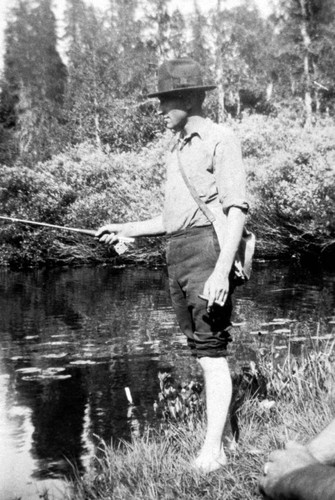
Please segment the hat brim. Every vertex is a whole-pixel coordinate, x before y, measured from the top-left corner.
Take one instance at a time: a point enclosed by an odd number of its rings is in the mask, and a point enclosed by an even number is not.
[[[218,86],[214,85],[208,85],[206,86],[200,86],[184,87],[166,91],[158,92],[151,93],[147,95],[148,98],[152,98],[157,97],[171,95],[179,94],[185,92],[193,90],[196,90],[209,91],[214,89]]]

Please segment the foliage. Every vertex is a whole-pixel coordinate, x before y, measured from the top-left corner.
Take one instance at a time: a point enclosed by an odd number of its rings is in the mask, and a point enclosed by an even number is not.
[[[71,145],[89,140],[97,146],[107,144],[115,151],[126,151],[138,149],[154,139],[161,127],[152,103],[145,103],[142,96],[147,92],[146,81],[150,74],[150,48],[141,41],[139,33],[141,26],[134,18],[136,5],[132,2],[118,2],[112,9],[110,22],[114,28],[112,32],[104,14],[100,14],[91,7],[86,7],[84,2],[70,2],[67,13],[68,27],[65,37],[68,41],[69,73],[67,91],[65,99],[66,117],[66,126]]]
[[[302,96],[305,92],[309,93],[314,105],[314,109],[319,109],[322,100],[329,106],[333,106],[327,95],[328,89],[333,87],[334,77],[334,65],[329,63],[334,57],[334,33],[335,9],[333,0],[280,0],[279,5],[279,14],[276,21],[277,33],[273,47],[273,53],[276,63],[273,67],[273,75],[276,79],[279,92],[285,97],[297,95]]]
[[[4,73],[2,88],[0,108],[1,122],[2,126],[9,136],[10,141],[15,141],[17,150],[20,158],[26,161],[34,162],[39,159],[45,159],[60,149],[60,144],[64,139],[61,128],[58,123],[61,118],[61,108],[64,96],[67,71],[56,49],[57,40],[56,35],[55,18],[51,8],[51,0],[40,0],[36,2],[28,1],[15,3],[6,30],[6,47]],[[8,155],[3,155],[0,160],[9,160]]]
[[[155,406],[155,411],[161,418],[167,422],[184,422],[188,428],[195,428],[199,417],[203,411],[203,402],[200,396],[202,389],[201,384],[193,381],[187,384],[183,384],[179,387],[175,387],[171,374],[165,372],[159,374],[160,392],[158,396],[158,401]]]
[[[266,90],[269,79],[270,61],[269,49],[273,35],[269,24],[262,19],[256,9],[244,5],[231,10],[213,13],[212,26],[216,36],[215,45],[217,49],[216,62],[216,68],[223,66],[219,79],[225,90],[225,109],[234,115],[239,115],[242,108],[254,108],[265,95]]]
[[[269,115],[291,101],[301,108],[301,99],[308,94],[303,110],[317,114],[333,112],[335,52],[334,35],[335,12],[333,1],[305,0],[282,0],[271,17],[263,19],[251,0],[246,0],[238,7],[226,10],[224,2],[218,1],[214,8],[205,13],[202,5],[194,2],[193,12],[183,16],[179,10],[171,11],[171,0],[132,0],[111,0],[105,12],[81,0],[67,0],[64,16],[64,38],[58,40],[51,0],[17,0],[13,3],[7,23],[3,78],[0,85],[0,161],[12,166],[16,159],[33,166],[75,145],[90,141],[98,147],[108,146],[114,151],[133,151],[145,146],[162,132],[162,123],[156,116],[154,104],[147,102],[146,96],[156,85],[156,66],[166,57],[192,56],[203,65],[205,81],[218,83],[218,91],[211,94],[211,112],[219,121],[224,119],[225,112],[237,117],[245,108]],[[65,64],[58,52],[59,47],[66,53]]]
[[[333,139],[334,127],[331,121],[317,122],[312,129],[304,129],[287,111],[276,117],[253,115],[231,124],[241,139],[247,174],[251,208],[248,225],[257,235],[257,255],[266,257],[309,252],[318,254],[335,239],[334,215],[335,209],[335,175],[334,168],[335,152]],[[32,169],[19,164],[15,167],[0,166],[2,181],[0,192],[0,214],[76,227],[97,228],[109,221],[118,222],[149,218],[161,211],[164,174],[163,157],[170,135],[166,134],[149,146],[139,151],[118,153],[86,143],[73,147]],[[63,233],[32,229],[17,225],[2,227],[1,263],[19,266],[36,264],[102,262],[116,255],[93,241]],[[148,238],[140,240],[123,258],[134,261],[163,262],[164,250],[162,241]]]
[[[278,255],[287,251],[294,252],[319,252],[321,247],[334,237],[335,192],[334,147],[333,141],[334,127],[331,121],[316,124],[312,129],[304,129],[296,122],[292,121],[286,113],[272,119],[254,115],[241,123],[237,129],[242,141],[243,151],[248,172],[252,208],[250,222],[262,242],[273,242],[274,252]]]
[[[177,8],[172,14],[171,18],[170,29],[170,33],[169,42],[173,57],[178,58],[183,57],[187,53],[186,30],[186,25],[185,20],[180,11]]]
[[[2,186],[0,190],[1,214],[56,224],[95,229],[110,221],[119,222],[133,219],[134,213],[140,218],[147,218],[161,210],[162,196],[162,155],[167,138],[163,138],[155,147],[145,148],[139,154],[133,153],[114,154],[106,150],[98,149],[87,143],[71,149],[32,169],[21,166],[15,167],[0,167]],[[2,240],[2,264],[25,266],[44,263],[93,261],[98,262],[116,255],[90,241],[60,232],[56,233],[49,230],[33,230],[24,226],[4,226],[1,232]],[[145,249],[140,242],[134,260],[146,259],[147,250],[151,245],[150,240]],[[156,244],[152,254],[158,253]]]

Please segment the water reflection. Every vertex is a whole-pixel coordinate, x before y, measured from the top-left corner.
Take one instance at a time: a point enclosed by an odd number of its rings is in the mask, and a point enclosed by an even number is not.
[[[55,479],[71,473],[70,460],[81,471],[87,466],[99,439],[116,442],[141,432],[146,423],[154,420],[153,404],[158,392],[158,372],[172,369],[178,378],[190,380],[199,377],[199,367],[190,361],[184,337],[180,333],[170,306],[165,269],[112,269],[103,267],[94,269],[55,270],[26,273],[1,272],[0,293],[0,332],[1,354],[0,387],[0,455],[2,466],[0,481],[0,499],[8,500],[21,495],[25,498],[38,498],[35,488],[53,485],[62,486]],[[334,334],[335,274],[312,272],[281,264],[257,263],[252,282],[236,291],[234,320],[237,325],[230,363],[235,368],[255,356],[256,350],[275,341],[278,348],[286,348],[289,337],[302,339],[307,328],[330,335]],[[130,407],[125,390],[128,386],[135,406]]]

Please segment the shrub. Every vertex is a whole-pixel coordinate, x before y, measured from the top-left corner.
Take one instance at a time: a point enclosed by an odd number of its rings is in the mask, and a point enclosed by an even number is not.
[[[263,256],[280,256],[292,251],[299,252],[307,251],[320,252],[327,243],[335,240],[335,163],[334,124],[326,120],[318,122],[310,129],[302,128],[301,123],[284,113],[276,117],[253,115],[244,118],[241,122],[231,121],[231,125],[240,136],[248,175],[251,213],[248,224],[255,232],[258,238],[257,253]],[[98,149],[88,142],[73,147],[45,162],[37,164],[34,169],[25,167],[19,164],[11,168],[0,166],[2,182],[0,193],[0,213],[76,227],[96,228],[108,222],[118,222],[149,218],[161,211],[163,197],[162,188],[164,176],[163,158],[170,136],[166,134],[158,138],[155,142],[139,151],[115,153],[108,146]],[[90,241],[67,234],[32,230],[22,226],[7,227],[1,230],[2,243],[0,263],[18,266],[62,262],[100,262],[115,256],[111,251]],[[151,239],[146,239],[136,245],[136,252],[126,254],[129,259],[140,261],[155,260],[161,262],[163,254],[163,245]]]
[[[0,195],[1,212],[10,216],[31,219],[70,226],[96,229],[105,223],[131,220],[135,215],[141,219],[147,218],[161,211],[162,197],[161,187],[163,175],[162,162],[162,155],[167,138],[162,138],[159,142],[150,147],[142,149],[141,153],[127,153],[115,154],[107,150],[97,149],[89,143],[82,144],[56,156],[51,160],[38,164],[34,170],[20,166],[14,167],[0,167],[0,173],[3,180]],[[47,230],[33,231],[24,226],[16,226],[8,231],[8,227],[2,230],[2,263],[17,266],[39,264],[44,261],[49,263],[60,260],[69,262],[70,256],[66,251],[72,252],[78,239],[64,233],[51,233]],[[26,252],[22,249],[22,260],[21,265],[18,249],[24,242],[27,248],[36,244],[40,233],[48,236],[45,240],[45,247],[42,253]],[[90,260],[94,260],[94,254],[89,248],[92,243],[81,240],[82,256],[91,255]],[[111,252],[106,249],[98,248],[96,254],[97,261],[111,257]],[[83,262],[77,250],[75,260]],[[143,258],[143,253],[139,252],[139,258]]]
[[[241,138],[248,175],[251,198],[251,223],[262,243],[267,242],[268,248],[272,244],[277,254],[290,250],[303,251],[307,250],[320,251],[321,246],[334,237],[335,229],[335,147],[333,139],[334,127],[331,122],[318,123],[310,129],[302,128],[299,123],[292,121],[283,115],[277,118],[272,118],[261,116],[252,116],[245,120],[236,128]]]

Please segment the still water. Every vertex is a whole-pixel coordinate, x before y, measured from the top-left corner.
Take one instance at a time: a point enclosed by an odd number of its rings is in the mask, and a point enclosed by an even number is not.
[[[52,498],[64,498],[62,477],[71,475],[71,462],[81,471],[85,470],[100,439],[113,443],[139,433],[147,423],[155,424],[153,405],[159,391],[158,372],[172,371],[176,379],[189,381],[200,376],[198,365],[190,360],[184,338],[180,333],[170,306],[166,273],[165,269],[99,267],[61,270],[36,271],[28,273],[0,271],[0,500],[36,500],[46,486],[52,493]],[[307,331],[322,339],[317,342],[326,342],[335,336],[335,273],[318,269],[302,270],[289,263],[269,262],[255,262],[252,281],[235,292],[234,341],[231,345],[230,365],[234,371],[254,358],[258,348],[271,346],[282,353],[290,342],[298,348],[309,339],[304,340]],[[130,406],[125,391],[126,386],[130,391],[135,406]]]

